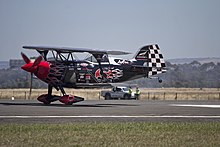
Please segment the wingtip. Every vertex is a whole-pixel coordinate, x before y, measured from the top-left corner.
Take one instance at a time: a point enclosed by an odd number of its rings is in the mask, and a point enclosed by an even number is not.
[[[22,48],[27,49],[31,47],[28,46],[22,46]]]

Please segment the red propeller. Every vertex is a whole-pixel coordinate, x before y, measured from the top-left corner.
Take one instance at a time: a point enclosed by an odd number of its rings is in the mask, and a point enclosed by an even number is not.
[[[23,59],[26,63],[26,64],[21,67],[22,69],[26,71],[31,73],[30,84],[29,99],[30,99],[32,91],[33,74],[34,73],[35,73],[37,69],[37,65],[39,65],[43,58],[41,57],[43,56],[39,56],[33,63],[24,53],[21,52],[21,55]]]
[[[23,53],[21,51],[21,55],[23,59],[26,63],[30,63],[31,62],[29,58]]]
[[[43,60],[42,56],[40,56],[33,62],[23,53],[21,53],[21,55],[23,59],[26,63],[25,65],[21,67],[23,70],[33,73],[35,73],[37,69],[37,65]]]

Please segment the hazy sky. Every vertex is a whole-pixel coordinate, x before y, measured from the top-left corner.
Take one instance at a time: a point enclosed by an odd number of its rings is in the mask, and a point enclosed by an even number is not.
[[[19,58],[21,50],[29,55],[39,55],[34,51],[30,51],[22,49],[22,45],[44,45],[55,46],[82,47],[103,49],[128,51],[134,53],[143,45],[154,43],[158,43],[166,59],[185,57],[220,57],[220,0],[0,0],[0,61]]]

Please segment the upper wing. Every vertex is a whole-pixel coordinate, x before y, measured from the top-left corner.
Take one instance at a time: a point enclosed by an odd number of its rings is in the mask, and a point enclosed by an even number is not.
[[[128,52],[120,51],[116,51],[102,50],[94,49],[82,48],[78,48],[62,47],[56,47],[40,46],[23,46],[23,48],[28,49],[34,49],[40,51],[47,51],[52,50],[60,53],[81,52],[87,52],[93,54],[102,54],[117,55],[122,55],[131,54]]]

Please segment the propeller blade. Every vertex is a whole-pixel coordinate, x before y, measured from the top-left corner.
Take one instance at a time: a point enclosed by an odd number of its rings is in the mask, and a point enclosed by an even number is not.
[[[42,56],[39,56],[35,61],[33,65],[33,67],[38,65],[42,60],[43,59]]]
[[[21,55],[23,59],[26,63],[30,63],[31,62],[29,58],[23,53],[21,51]]]

